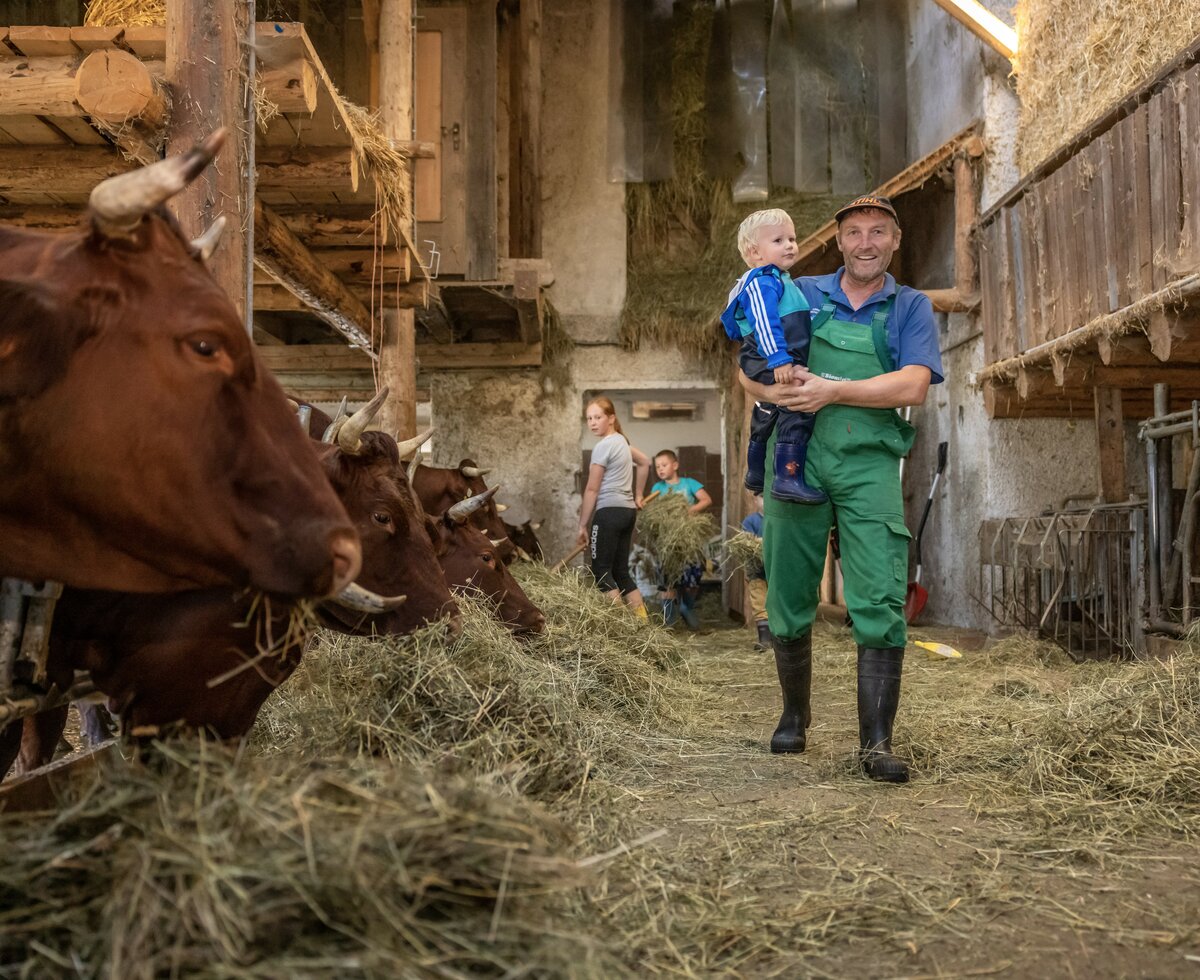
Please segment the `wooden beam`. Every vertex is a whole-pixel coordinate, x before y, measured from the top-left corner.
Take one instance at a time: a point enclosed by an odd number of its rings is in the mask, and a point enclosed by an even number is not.
[[[1011,61],[1016,58],[1018,47],[1018,38],[1016,30],[1005,23],[989,10],[976,0],[934,0],[938,5],[955,19],[996,51]]]
[[[99,183],[109,177],[130,171],[136,166],[111,149],[41,146],[0,146],[0,195],[10,192],[31,193],[50,193],[85,196]]]
[[[1097,443],[1097,463],[1099,492],[1105,503],[1118,503],[1128,499],[1129,489],[1126,471],[1126,453],[1122,394],[1119,388],[1097,386],[1094,390]]]
[[[76,26],[70,28],[70,38],[73,45],[82,51],[87,52],[109,48],[115,48],[122,37],[125,29],[120,26]]]
[[[496,189],[497,39],[496,3],[492,0],[472,0],[467,4],[466,85],[467,97],[464,124],[467,155],[465,196],[466,276],[469,280],[493,279],[497,273],[497,247],[498,205]]]
[[[85,57],[75,73],[75,100],[82,111],[94,119],[114,127],[133,122],[146,130],[156,130],[164,124],[170,99],[162,81],[152,73],[148,65],[127,52],[118,49],[93,51]]]
[[[135,54],[144,59],[169,59],[171,19],[169,15],[167,26],[139,26],[127,27],[124,32],[123,41]],[[245,33],[236,36],[233,40],[240,46]],[[239,29],[247,26],[244,19],[238,23]],[[215,29],[218,22],[214,17],[210,28]],[[194,2],[194,0],[184,0],[184,2]]]
[[[544,308],[542,291],[538,283],[538,272],[532,269],[517,270],[513,292],[518,318],[520,341],[526,344],[540,343],[542,339]]]
[[[892,198],[919,188],[952,160],[960,151],[972,156],[980,156],[985,146],[978,135],[976,123],[966,129],[874,190],[873,195]],[[822,256],[834,241],[837,229],[836,221],[831,219],[798,244],[798,257],[792,269],[794,275],[804,274],[805,267]]]
[[[528,345],[517,343],[466,343],[446,345],[421,345],[416,348],[420,370],[500,369],[498,368],[540,367],[542,360],[542,344]]]
[[[414,310],[416,318],[435,343],[442,344],[448,344],[453,342],[453,323],[448,311],[439,296],[435,297],[423,308],[418,308]]]
[[[413,93],[412,81],[414,68],[413,28],[414,0],[378,0],[378,59],[377,63],[379,115],[387,137],[397,141],[410,141],[414,138]],[[383,315],[379,359],[379,383],[388,387],[390,393],[379,415],[381,426],[401,438],[409,438],[416,434],[416,397],[415,318],[412,310],[388,310]],[[400,233],[411,240],[412,228],[404,228]]]
[[[372,350],[373,329],[370,311],[335,275],[317,261],[313,255],[274,213],[260,202],[256,202],[254,212],[255,248],[255,262],[279,283],[308,305],[313,313],[332,326],[352,344],[375,356]]]
[[[8,42],[28,58],[73,56],[79,51],[71,41],[71,29],[67,27],[35,26],[13,26],[8,29]]]
[[[509,221],[509,255],[516,257],[540,258],[542,251],[541,105],[542,101],[541,0],[520,0],[512,52],[512,66],[510,74],[510,111],[513,115],[509,142],[510,206]]]
[[[187,236],[196,238],[222,214],[227,218],[226,232],[207,265],[250,327],[251,314],[246,310],[249,272],[247,266],[249,213],[245,177],[249,157],[248,140],[254,138],[244,125],[248,66],[246,53],[249,30],[248,10],[245,4],[213,3],[209,0],[173,0],[167,6],[166,29],[128,27],[123,38],[138,55],[165,58],[167,81],[173,92],[187,95],[174,101],[167,133],[167,155],[181,155],[221,127],[228,127],[228,139],[216,162],[168,203]],[[155,32],[162,32],[160,49]]]

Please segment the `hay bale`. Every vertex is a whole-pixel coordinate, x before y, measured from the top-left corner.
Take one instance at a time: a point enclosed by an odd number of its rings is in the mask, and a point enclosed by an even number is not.
[[[719,530],[714,518],[704,513],[691,514],[685,497],[679,494],[667,494],[648,503],[637,515],[637,528],[640,542],[655,554],[661,569],[664,581],[669,585],[678,581],[687,567],[705,562],[708,543]]]
[[[97,27],[114,26],[163,26],[166,22],[166,0],[90,0],[85,11],[84,25]]]
[[[165,745],[147,765],[117,758],[103,780],[79,791],[53,814],[0,815],[0,832],[11,843],[0,871],[0,961],[13,976],[203,977],[511,975],[521,971],[571,976],[597,969],[588,939],[560,921],[552,930],[558,891],[577,888],[586,878],[568,852],[573,836],[560,822],[529,801],[509,800],[469,780],[432,780],[409,767],[258,756],[195,743]]]
[[[1181,0],[1020,0],[1016,7],[1017,30],[1020,37],[1017,84],[1020,101],[1018,164],[1024,174],[1145,82],[1200,34],[1200,5]]]

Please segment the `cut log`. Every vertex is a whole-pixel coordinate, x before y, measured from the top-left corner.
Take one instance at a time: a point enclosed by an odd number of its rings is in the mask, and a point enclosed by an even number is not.
[[[81,108],[92,118],[114,126],[134,122],[145,129],[156,129],[164,124],[168,109],[168,100],[165,86],[152,74],[148,65],[127,52],[116,49],[95,51],[87,56],[80,65],[75,77],[75,98]]]
[[[77,115],[80,111],[75,104],[75,59],[70,57],[7,59],[0,61],[0,116],[29,115],[62,116]]]

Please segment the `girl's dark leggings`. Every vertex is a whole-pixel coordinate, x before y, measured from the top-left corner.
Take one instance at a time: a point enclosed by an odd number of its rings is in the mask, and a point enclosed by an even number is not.
[[[590,558],[592,571],[600,591],[608,592],[617,589],[624,596],[637,590],[636,584],[629,571],[629,556],[637,512],[635,508],[607,507],[596,511],[592,519],[590,534]]]

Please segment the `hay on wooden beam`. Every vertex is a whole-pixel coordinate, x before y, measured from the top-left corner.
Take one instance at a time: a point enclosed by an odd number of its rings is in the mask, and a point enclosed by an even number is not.
[[[706,513],[691,514],[685,497],[679,494],[667,494],[650,502],[638,513],[637,528],[640,542],[656,555],[665,583],[669,585],[678,581],[689,566],[703,563],[706,558],[707,546],[718,530],[715,520]]]
[[[120,26],[138,27],[145,26],[161,26],[166,24],[166,0],[90,0],[85,11],[84,25],[95,27]]]
[[[1020,100],[1018,166],[1025,174],[1154,75],[1200,34],[1200,6],[1173,0],[1020,0],[1015,9],[1020,48],[1018,57],[1017,90]]]
[[[166,976],[445,976],[538,974],[569,975],[574,964],[590,960],[591,944],[563,923],[547,929],[560,890],[578,887],[586,878],[569,853],[573,836],[561,822],[530,801],[507,799],[475,781],[439,779],[390,764],[261,756],[196,742],[162,744],[147,765],[115,757],[102,778],[70,795],[56,812],[0,816],[0,831],[11,846],[0,870],[0,960],[12,976],[106,975],[141,980]]]
[[[409,187],[411,180],[411,152],[398,148],[393,140],[388,137],[378,114],[339,97],[350,123],[356,161],[364,174],[373,178],[377,191],[377,214],[381,221],[382,240],[399,242],[403,232],[412,225],[412,213]]]

